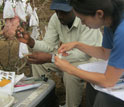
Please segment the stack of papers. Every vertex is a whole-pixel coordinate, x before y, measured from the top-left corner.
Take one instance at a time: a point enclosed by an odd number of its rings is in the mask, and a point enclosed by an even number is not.
[[[0,93],[5,93],[9,95],[11,95],[14,93],[12,92],[17,92],[26,90],[39,87],[42,83],[43,85],[43,82],[41,80],[37,81],[36,82],[34,78],[29,78],[25,77],[24,73],[20,75],[15,75],[15,72],[8,72],[0,70]]]
[[[124,80],[122,77],[115,86],[110,88],[104,88],[97,85],[91,84],[94,88],[95,89],[97,90],[108,94],[118,98],[124,101],[124,81],[122,80]],[[100,62],[96,62],[85,64],[79,65],[78,68],[89,72],[92,72],[105,73],[108,61],[98,61]]]
[[[25,55],[29,54],[29,52],[27,44],[20,42],[19,49],[19,58],[23,58]]]
[[[36,88],[40,86],[41,86],[42,83],[34,83],[36,84],[32,84],[28,85],[29,84],[25,85],[21,85],[14,88],[14,92],[18,92],[30,89]]]
[[[13,93],[14,88],[15,76],[15,72],[7,72],[0,70],[0,93],[8,93],[6,94],[12,95]]]
[[[14,88],[14,92],[18,92],[30,89],[35,88],[36,88],[42,85],[44,83],[40,80],[36,80],[33,78],[24,78],[22,79],[16,83]],[[20,76],[21,76],[21,75],[20,74]]]

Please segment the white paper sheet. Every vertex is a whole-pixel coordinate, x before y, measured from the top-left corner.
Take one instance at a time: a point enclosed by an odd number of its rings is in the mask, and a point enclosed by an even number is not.
[[[113,87],[109,88],[104,88],[97,85],[91,84],[94,88],[95,89],[97,90],[111,95],[124,101],[124,82],[117,84]],[[89,71],[87,72],[92,72],[105,73],[108,61],[101,61],[97,62],[91,63],[79,65],[78,68],[84,70]]]
[[[12,5],[13,4],[9,1],[6,1],[5,4],[3,11],[3,17],[4,19],[8,18],[12,18],[16,16],[15,15]]]
[[[23,55],[29,54],[29,50],[28,49],[27,44],[25,44],[21,42],[19,46],[19,57],[22,58],[25,56]]]
[[[18,92],[30,89],[36,88],[42,85],[44,83],[42,82],[40,83],[38,83],[25,86],[21,87],[16,87],[14,88],[14,92]]]
[[[23,73],[19,75],[15,75],[15,84],[19,82],[19,81],[25,77],[24,73]]]
[[[5,93],[11,95],[13,94],[14,85],[15,77],[15,72],[8,72],[0,70],[0,81],[1,83],[3,78],[9,80],[10,80],[12,81],[3,87],[0,87],[0,93]]]
[[[82,64],[77,67],[80,69],[81,69],[91,72],[106,73],[105,72],[107,65],[108,61],[98,61],[100,62],[95,62],[86,64]]]

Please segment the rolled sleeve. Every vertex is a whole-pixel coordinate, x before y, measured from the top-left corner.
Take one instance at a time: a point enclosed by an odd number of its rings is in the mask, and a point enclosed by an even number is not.
[[[33,48],[34,51],[40,51],[47,52],[51,52],[57,47],[59,39],[58,33],[56,27],[57,27],[57,23],[60,23],[58,22],[57,22],[56,18],[57,18],[55,15],[55,13],[51,18],[48,24],[48,27],[45,35],[43,39],[44,40],[39,41],[37,40],[36,39],[35,44]]]

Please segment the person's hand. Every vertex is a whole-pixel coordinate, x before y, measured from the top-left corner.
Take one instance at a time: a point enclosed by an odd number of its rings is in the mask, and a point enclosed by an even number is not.
[[[61,59],[57,56],[55,56],[55,65],[61,70],[70,74],[74,73],[73,72],[73,70],[71,69],[76,68],[67,61],[62,59]]]
[[[62,44],[58,50],[58,53],[61,53],[63,57],[64,56],[68,56],[68,55],[67,51],[72,50],[74,47],[75,49],[75,47],[77,43],[78,42],[72,42],[68,43]]]
[[[24,43],[28,45],[29,47],[33,48],[35,43],[33,39],[31,38],[29,33],[25,31],[22,27],[18,27],[16,31],[16,36],[19,41]]]
[[[34,64],[42,64],[46,63],[51,62],[52,55],[48,53],[42,52],[34,52],[31,54],[27,55],[27,59],[29,63]]]

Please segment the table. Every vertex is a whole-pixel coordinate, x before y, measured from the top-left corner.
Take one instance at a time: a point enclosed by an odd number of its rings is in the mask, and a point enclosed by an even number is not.
[[[16,93],[13,94],[13,96],[15,97],[16,103],[11,107],[52,107],[53,104],[52,104],[55,100],[55,92],[54,94],[55,90],[55,82],[53,80],[49,80],[46,82],[42,81],[43,83],[41,86],[35,89],[32,89]]]

